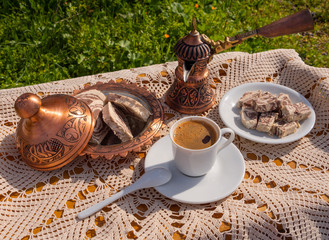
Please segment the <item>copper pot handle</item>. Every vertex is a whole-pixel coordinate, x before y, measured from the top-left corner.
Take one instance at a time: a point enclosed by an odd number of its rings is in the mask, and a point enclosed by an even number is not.
[[[213,47],[213,54],[215,54],[230,48],[241,43],[245,40],[249,38],[253,37],[257,35],[262,36],[268,38],[274,37],[296,33],[305,31],[314,30],[313,20],[312,16],[308,8],[304,10],[289,16],[285,17],[263,27],[241,34],[239,34],[233,37],[226,37],[224,42],[220,40],[216,42],[210,39],[204,34],[201,35],[203,41]],[[210,56],[209,61],[212,60]]]
[[[304,10],[289,16],[285,17],[270,24],[257,29],[257,35],[258,35],[269,38],[296,33],[313,30],[314,28],[313,22],[313,18],[310,11],[307,9]]]

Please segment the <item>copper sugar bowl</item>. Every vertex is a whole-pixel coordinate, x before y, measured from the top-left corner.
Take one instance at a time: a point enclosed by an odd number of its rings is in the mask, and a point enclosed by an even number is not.
[[[88,143],[94,128],[94,117],[88,105],[69,95],[59,94],[48,96],[41,100],[37,95],[30,93],[26,93],[17,98],[15,105],[15,109],[17,113],[21,118],[16,129],[16,144],[23,159],[28,165],[37,170],[47,171],[56,169],[65,165],[78,156]]]
[[[178,60],[178,65],[175,71],[176,79],[167,92],[165,98],[166,103],[173,109],[179,112],[187,114],[194,114],[201,113],[212,107],[215,102],[215,94],[213,90],[210,86],[207,79],[209,72],[207,66],[208,61],[212,54],[212,50],[209,44],[203,42],[200,34],[196,29],[196,25],[194,20],[193,29],[187,36],[180,39],[174,47],[174,51]]]
[[[38,95],[30,93],[25,93],[17,98],[15,105],[15,109],[17,113],[21,118],[16,129],[15,139],[17,148],[24,162],[31,167],[37,170],[48,171],[57,169],[67,164],[72,161],[78,156],[88,155],[92,158],[103,157],[109,160],[116,156],[126,157],[129,152],[139,152],[145,146],[151,145],[153,139],[161,128],[163,121],[163,109],[161,103],[152,92],[149,92],[146,88],[140,87],[135,83],[128,84],[124,81],[116,82],[112,80],[106,83],[98,82],[90,87],[89,85],[79,90],[75,90],[73,95],[57,94],[47,96],[41,99]],[[131,141],[109,144],[98,144],[90,142],[96,122],[93,114],[86,101],[80,100],[75,96],[80,93],[92,90],[100,91],[106,95],[111,92],[123,94],[130,97],[144,105],[151,113],[152,113],[144,124],[139,123],[134,130],[134,137]]]

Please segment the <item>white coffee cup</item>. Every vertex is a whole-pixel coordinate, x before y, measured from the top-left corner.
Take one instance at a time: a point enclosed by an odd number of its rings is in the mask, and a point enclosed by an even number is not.
[[[228,128],[220,129],[217,123],[210,119],[205,117],[195,116],[189,116],[179,120],[171,127],[170,132],[170,139],[171,139],[174,157],[174,162],[176,166],[183,174],[194,177],[200,176],[204,175],[210,171],[214,164],[217,158],[217,154],[224,148],[230,144],[234,139],[235,135],[232,129]],[[217,135],[217,139],[215,143],[207,148],[199,149],[191,149],[183,147],[177,144],[174,140],[173,135],[176,128],[181,124],[187,121],[201,121],[205,122],[211,126],[215,129]],[[226,133],[230,133],[230,137],[226,141],[222,141],[222,135]]]

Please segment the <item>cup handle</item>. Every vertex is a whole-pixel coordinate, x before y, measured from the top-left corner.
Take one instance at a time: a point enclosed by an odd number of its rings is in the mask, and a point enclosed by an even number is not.
[[[217,153],[224,148],[230,144],[234,140],[235,136],[235,134],[233,130],[229,128],[225,128],[223,129],[222,130],[222,136],[226,133],[230,133],[230,136],[224,144],[220,145],[217,151]]]

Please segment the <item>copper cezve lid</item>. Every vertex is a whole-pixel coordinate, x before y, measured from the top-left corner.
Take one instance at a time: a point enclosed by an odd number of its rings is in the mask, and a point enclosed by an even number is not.
[[[15,109],[18,115],[22,118],[18,124],[16,131],[16,144],[24,161],[33,168],[45,171],[57,169],[65,165],[71,161],[82,152],[91,137],[94,127],[94,117],[88,105],[69,95],[59,94],[48,96],[41,100],[37,95],[30,93],[25,93],[18,98],[15,103]]]
[[[192,31],[187,35],[179,40],[178,41],[174,47],[174,51],[177,57],[181,58],[185,61],[196,61],[209,58],[211,56],[212,52],[211,47],[207,44],[202,41],[201,36],[197,30],[196,31],[196,26],[194,26]]]

